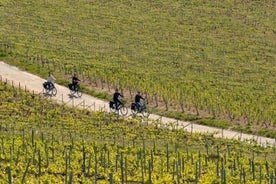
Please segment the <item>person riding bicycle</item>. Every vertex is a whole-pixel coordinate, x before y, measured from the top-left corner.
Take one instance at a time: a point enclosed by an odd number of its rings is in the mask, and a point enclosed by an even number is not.
[[[77,86],[80,81],[75,73],[72,78],[72,89],[75,90]]]
[[[118,106],[120,105],[124,105],[123,104],[119,99],[120,95],[121,97],[125,97],[120,93],[119,93],[118,89],[115,89],[115,92],[113,96],[113,100],[115,104],[116,110],[118,110]]]
[[[50,73],[52,72],[49,72],[48,75],[46,83],[46,85],[44,86],[46,89],[50,89],[54,87],[54,81],[56,80],[54,76]]]
[[[135,97],[135,103],[138,110],[139,112],[143,106],[142,102],[141,104],[141,99],[144,100],[146,100],[141,96],[140,91],[138,91]]]

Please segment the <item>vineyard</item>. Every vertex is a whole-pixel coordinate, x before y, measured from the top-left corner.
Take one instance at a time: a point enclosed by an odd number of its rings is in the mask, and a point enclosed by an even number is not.
[[[247,143],[231,140],[216,139],[210,134],[191,134],[185,131],[176,129],[170,130],[157,122],[150,125],[140,118],[132,119],[125,119],[111,113],[82,110],[61,105],[46,99],[42,96],[12,87],[3,81],[0,85],[0,122],[0,183],[137,183],[242,183],[263,183],[276,184],[276,162],[275,157],[276,151],[275,147],[261,147],[253,142]]]
[[[142,91],[150,100],[151,105],[167,112],[179,112],[193,115],[193,121],[202,116],[201,122],[205,123],[211,120],[221,119],[230,122],[229,128],[255,133],[275,138],[276,110],[275,86],[276,74],[275,10],[276,6],[275,1],[270,0],[258,1],[231,1],[223,2],[216,0],[209,2],[199,0],[187,1],[161,0],[157,2],[139,1],[79,1],[71,0],[65,1],[43,0],[33,1],[27,0],[13,1],[1,0],[0,5],[1,28],[0,28],[1,56],[8,62],[43,76],[51,69],[61,80],[66,80],[73,72],[77,72],[86,82],[87,87],[96,87],[111,93],[116,86],[131,96],[138,90]]]

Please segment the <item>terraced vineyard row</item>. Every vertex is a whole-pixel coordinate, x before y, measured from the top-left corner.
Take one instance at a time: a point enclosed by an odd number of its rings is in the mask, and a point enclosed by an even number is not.
[[[0,171],[0,182],[7,183],[42,183],[129,183],[133,182],[144,183],[276,183],[276,171],[275,148],[265,148],[232,140],[215,139],[212,135],[190,134],[181,130],[171,131],[161,126],[156,122],[152,125],[147,125],[140,119],[122,119],[112,114],[104,112],[94,112],[61,106],[38,95],[32,94],[23,90],[19,90],[1,82],[0,87],[1,94],[0,101]]]

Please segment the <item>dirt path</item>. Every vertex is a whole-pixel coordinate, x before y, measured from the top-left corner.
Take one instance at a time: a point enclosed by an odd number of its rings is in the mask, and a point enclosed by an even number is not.
[[[233,139],[239,139],[245,141],[254,140],[258,143],[263,146],[276,146],[276,140],[260,136],[245,134],[238,132],[226,130],[200,125],[188,122],[180,121],[171,118],[161,117],[158,115],[151,114],[149,118],[160,121],[162,125],[167,126],[169,122],[173,122],[175,128],[180,128],[192,133],[197,132],[204,133],[208,132],[211,133],[215,133],[215,136],[224,138]],[[15,87],[19,87],[19,85],[24,88],[35,93],[42,93],[42,84],[46,80],[37,76],[24,71],[22,71],[15,67],[9,65],[3,62],[0,62],[0,76],[2,81],[6,81],[11,84],[14,84]],[[85,94],[83,94],[81,98],[72,98],[67,87],[61,86],[56,84],[57,92],[57,96],[50,98],[60,103],[70,105],[81,108],[89,108],[97,111],[102,110],[109,111],[108,102]],[[130,116],[130,109],[128,114]]]

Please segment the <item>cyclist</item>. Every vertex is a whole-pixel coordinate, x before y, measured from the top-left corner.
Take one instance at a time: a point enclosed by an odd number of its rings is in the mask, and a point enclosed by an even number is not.
[[[77,86],[80,81],[75,73],[72,78],[72,89],[75,90]]]
[[[138,111],[140,111],[143,105],[141,102],[141,98],[142,100],[146,100],[141,96],[140,91],[138,91],[135,97],[135,103]]]
[[[115,89],[115,92],[113,96],[113,100],[115,104],[116,110],[118,110],[118,106],[120,105],[124,105],[123,104],[119,99],[120,95],[121,97],[125,97],[120,93],[119,93],[118,89]]]
[[[45,84],[46,89],[50,89],[54,87],[54,83],[56,79],[55,78],[51,73],[50,71],[48,74],[46,85]]]

